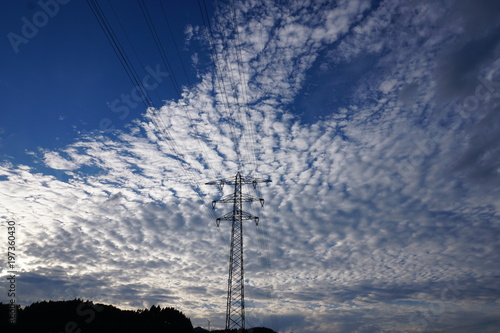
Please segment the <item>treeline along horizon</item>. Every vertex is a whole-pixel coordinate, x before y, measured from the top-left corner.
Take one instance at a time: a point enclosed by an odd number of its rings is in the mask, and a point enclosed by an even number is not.
[[[150,309],[138,310],[122,310],[110,305],[105,305],[77,299],[68,301],[47,301],[37,302],[25,307],[18,307],[16,324],[11,324],[9,320],[9,304],[0,302],[0,332],[11,333],[31,333],[35,332],[42,333],[83,333],[87,332],[98,333],[131,333],[148,332],[153,333],[157,332],[168,333],[193,333],[193,327],[190,319],[177,309],[169,307],[163,308],[153,305]]]

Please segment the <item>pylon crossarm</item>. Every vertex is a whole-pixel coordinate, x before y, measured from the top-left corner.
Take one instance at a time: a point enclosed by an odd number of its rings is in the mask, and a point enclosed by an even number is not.
[[[269,183],[273,181],[269,179],[254,179],[252,182],[252,184],[255,190],[257,186],[257,183]]]
[[[205,185],[223,185],[224,183],[225,182],[221,179],[222,180],[218,180],[207,182],[206,181]]]
[[[242,193],[241,196],[236,196],[233,194],[227,195],[217,200],[212,201],[212,205],[214,208],[216,203],[234,203],[235,200],[243,202],[251,202],[258,201],[262,203],[264,200],[260,198],[250,195]]]
[[[244,176],[242,176],[241,179],[243,184],[253,184],[254,188],[256,187],[257,183],[264,183],[273,182],[269,179],[259,178],[252,178]]]
[[[239,177],[235,177],[225,178],[205,183],[205,185],[217,185],[222,186],[226,184],[228,185],[243,184],[252,184],[255,188],[258,183],[266,183],[271,182],[273,181],[269,179],[259,178],[253,178],[245,176],[240,175],[240,179],[235,179]]]
[[[242,211],[237,211],[238,220],[239,219],[241,215],[241,220],[245,220],[258,219],[258,217],[252,215],[246,212]],[[216,221],[227,220],[232,221],[234,218],[233,212],[229,212],[219,217]]]

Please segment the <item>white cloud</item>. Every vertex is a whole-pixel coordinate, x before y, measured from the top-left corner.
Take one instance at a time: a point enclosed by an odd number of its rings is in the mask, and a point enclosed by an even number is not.
[[[79,165],[72,161],[62,158],[59,153],[50,151],[46,151],[44,155],[44,163],[49,167],[58,170],[73,170],[79,168]]]

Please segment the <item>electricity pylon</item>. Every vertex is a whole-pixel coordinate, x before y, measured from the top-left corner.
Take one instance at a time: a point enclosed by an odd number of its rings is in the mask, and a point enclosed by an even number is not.
[[[233,210],[216,219],[217,228],[220,224],[220,221],[227,220],[232,222],[231,241],[227,298],[226,317],[226,330],[237,329],[245,329],[244,283],[243,246],[243,220],[254,220],[258,226],[259,218],[243,211],[243,202],[248,202],[259,201],[263,207],[264,199],[242,193],[242,184],[252,184],[256,189],[257,183],[272,182],[268,179],[264,179],[244,177],[238,172],[234,178],[230,178],[222,179],[206,183],[208,185],[219,185],[222,189],[224,185],[234,185],[234,190],[233,194],[224,196],[218,200],[212,201],[212,206],[215,210],[216,203],[233,203]]]

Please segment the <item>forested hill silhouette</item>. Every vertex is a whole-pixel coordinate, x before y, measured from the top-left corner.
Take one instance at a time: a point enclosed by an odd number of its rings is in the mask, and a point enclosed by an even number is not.
[[[193,327],[190,319],[181,312],[173,308],[161,308],[157,306],[153,306],[149,309],[132,311],[128,310],[122,310],[110,305],[96,304],[92,302],[77,299],[68,301],[49,301],[37,302],[23,308],[18,308],[14,325],[10,324],[9,305],[0,303],[0,332],[11,333],[88,333],[132,333],[149,332],[154,333],[158,332],[167,333],[193,333]]]

